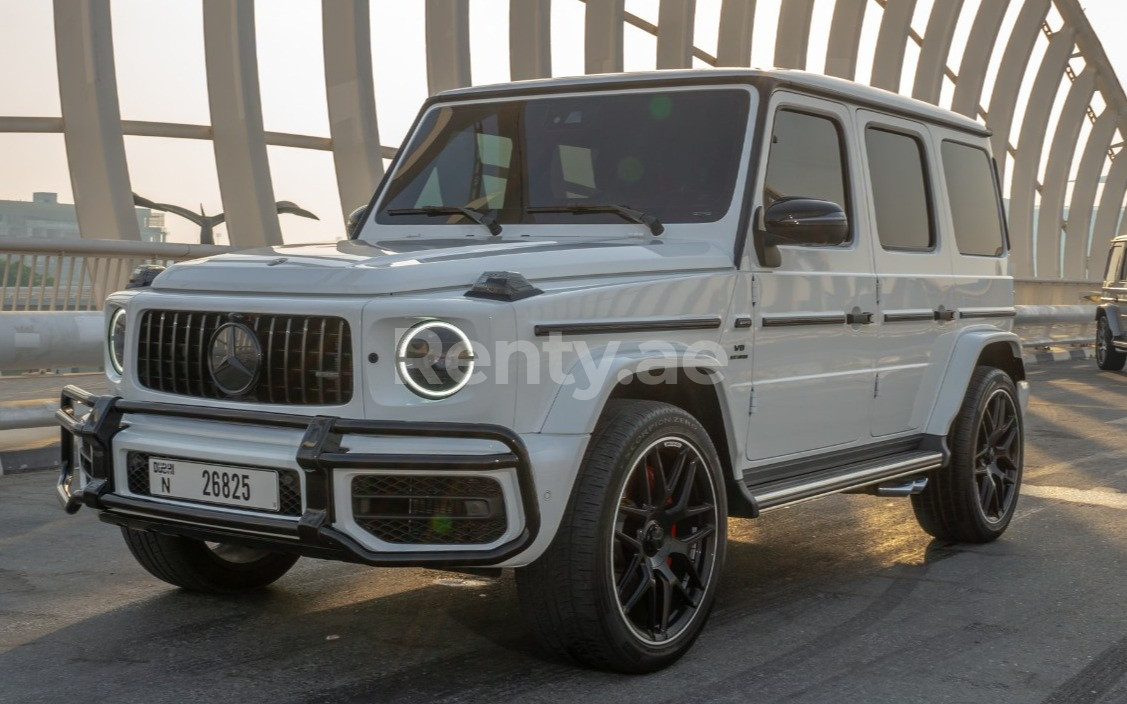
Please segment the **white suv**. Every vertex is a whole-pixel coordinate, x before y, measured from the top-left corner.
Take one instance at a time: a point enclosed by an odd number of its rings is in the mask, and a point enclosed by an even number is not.
[[[66,444],[59,493],[69,511],[87,505],[121,528],[132,554],[154,576],[187,589],[228,592],[259,588],[282,576],[301,555],[378,565],[483,570],[514,568],[523,609],[548,646],[593,666],[638,673],[667,666],[690,648],[713,606],[726,547],[726,521],[840,491],[910,497],[923,529],[944,540],[989,541],[1001,535],[1013,515],[1022,473],[1023,413],[1028,391],[1017,337],[1003,213],[986,129],[973,121],[907,98],[829,78],[792,71],[716,70],[585,77],[451,91],[431,98],[348,241],[243,252],[180,264],[107,300],[107,366],[113,394],[97,397],[68,386],[58,418],[77,440]]]

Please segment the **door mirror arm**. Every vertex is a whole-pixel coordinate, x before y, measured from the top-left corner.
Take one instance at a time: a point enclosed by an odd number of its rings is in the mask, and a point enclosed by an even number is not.
[[[778,241],[766,230],[764,219],[764,208],[761,206],[756,208],[753,218],[753,240],[756,256],[760,265],[769,268],[778,268],[781,264],[781,255],[777,247]]]

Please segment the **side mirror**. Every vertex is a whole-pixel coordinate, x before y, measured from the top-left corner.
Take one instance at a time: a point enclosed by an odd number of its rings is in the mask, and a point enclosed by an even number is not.
[[[362,224],[368,206],[364,205],[354,210],[349,214],[346,226],[346,230],[349,238],[354,238],[360,225]]]
[[[777,249],[778,245],[835,246],[845,243],[849,236],[849,225],[847,216],[838,204],[828,201],[797,197],[778,199],[766,209],[757,211],[756,250],[762,264],[771,267],[776,267],[781,263]]]
[[[845,242],[849,234],[848,220],[842,208],[834,202],[803,198],[786,198],[775,201],[765,212],[764,227],[770,245],[787,244],[826,246],[836,246]]]

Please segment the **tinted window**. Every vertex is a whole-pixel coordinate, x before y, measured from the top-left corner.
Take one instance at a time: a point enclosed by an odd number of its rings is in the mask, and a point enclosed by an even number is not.
[[[684,91],[646,91],[448,105],[428,112],[413,135],[382,200],[378,222],[390,224],[436,224],[464,222],[462,215],[432,219],[422,214],[388,215],[388,211],[433,206],[465,207],[494,211],[500,223],[623,223],[620,217],[603,213],[529,213],[527,208],[591,204],[623,204],[653,215],[666,223],[699,223],[720,220],[729,209],[742,152],[751,98],[745,90],[712,89]]]
[[[925,175],[923,144],[915,137],[870,126],[866,131],[866,144],[878,236],[881,243],[886,249],[925,250],[932,248],[935,242],[932,224],[930,203]]]
[[[1105,274],[1104,281],[1104,286],[1115,286],[1121,279],[1121,273],[1124,249],[1122,245],[1117,245],[1112,248],[1109,253],[1108,262]]]
[[[1003,228],[992,166],[987,152],[981,149],[953,142],[945,141],[942,146],[942,161],[958,249],[964,255],[1001,256],[1004,252]]]
[[[851,210],[848,203],[840,133],[836,123],[829,118],[788,110],[779,110],[775,120],[764,186],[764,207],[768,206],[776,200],[786,197],[803,197],[830,201],[839,205],[850,216]]]

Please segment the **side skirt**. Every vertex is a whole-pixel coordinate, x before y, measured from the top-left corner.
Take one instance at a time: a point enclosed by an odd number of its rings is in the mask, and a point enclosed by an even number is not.
[[[760,512],[817,498],[830,494],[863,490],[893,480],[920,476],[945,466],[948,456],[944,437],[919,436],[910,439],[868,447],[846,453],[832,453],[745,472],[743,480],[735,483],[746,504],[740,515],[756,516]]]

